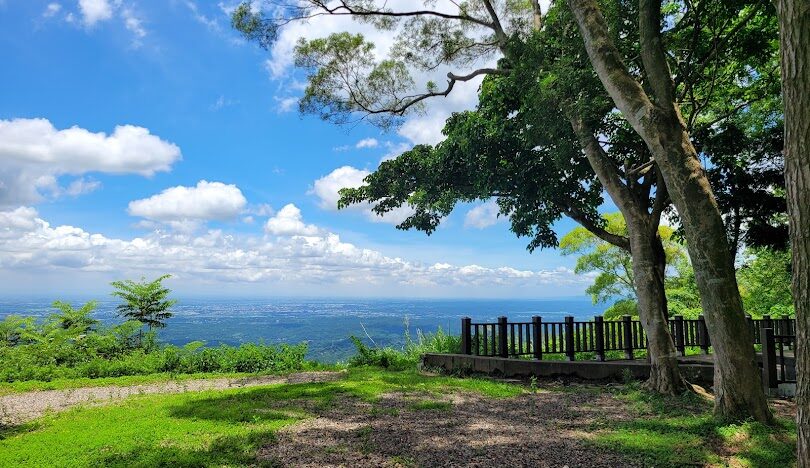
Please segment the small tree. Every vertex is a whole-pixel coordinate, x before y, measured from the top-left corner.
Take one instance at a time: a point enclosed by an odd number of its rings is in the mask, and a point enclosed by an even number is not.
[[[52,307],[60,311],[52,315],[51,318],[62,330],[73,330],[84,333],[90,330],[100,322],[90,316],[97,307],[97,301],[89,301],[76,310],[70,303],[62,301],[54,301]]]
[[[172,291],[162,285],[162,281],[171,277],[171,275],[164,275],[148,283],[142,276],[140,283],[131,280],[117,281],[110,283],[116,290],[111,295],[121,298],[124,302],[116,307],[118,314],[127,319],[136,320],[147,326],[151,332],[155,328],[164,328],[166,325],[165,321],[174,315],[168,310],[178,301],[166,298]]]
[[[627,312],[638,317],[631,253],[603,240],[582,226],[575,228],[560,239],[559,246],[564,255],[578,255],[575,268],[577,274],[597,272],[594,283],[585,290],[591,296],[594,304],[604,303],[615,299],[619,300],[605,311],[605,316],[620,316]],[[672,238],[674,231],[671,227],[662,225],[657,228],[664,252],[664,268],[670,266],[677,260],[685,256],[684,247]],[[620,236],[628,236],[626,223],[621,213],[609,213],[604,215],[604,228],[607,232]]]

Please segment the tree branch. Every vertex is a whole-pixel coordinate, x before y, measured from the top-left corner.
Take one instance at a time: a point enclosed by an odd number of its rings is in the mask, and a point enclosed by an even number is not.
[[[606,90],[628,121],[642,137],[648,134],[642,123],[648,120],[653,110],[653,105],[641,86],[629,72],[609,34],[606,22],[595,0],[568,0],[568,4],[575,17],[584,41],[589,58]]]
[[[579,141],[580,145],[599,180],[624,215],[638,215],[640,211],[635,198],[629,188],[620,178],[618,169],[597,140],[593,132],[579,116],[568,116],[573,130]]]
[[[345,0],[341,0],[339,5],[333,7],[329,7],[326,2],[319,0],[310,0],[312,5],[321,10],[324,14],[340,16],[341,15],[347,15],[363,17],[379,16],[380,17],[391,17],[395,18],[400,17],[431,16],[447,19],[466,21],[495,30],[497,32],[493,23],[465,14],[454,14],[444,13],[432,10],[418,10],[399,12],[380,10],[381,9],[372,10],[358,9],[348,4]],[[307,15],[295,19],[307,19],[317,15]]]
[[[668,108],[674,104],[674,85],[671,75],[661,37],[661,0],[640,0],[639,7],[640,54],[650,87],[655,95],[658,106]]]
[[[576,210],[569,206],[563,208],[564,213],[572,219],[576,221],[586,229],[601,239],[617,247],[629,252],[630,250],[629,238],[611,233],[593,222]]]

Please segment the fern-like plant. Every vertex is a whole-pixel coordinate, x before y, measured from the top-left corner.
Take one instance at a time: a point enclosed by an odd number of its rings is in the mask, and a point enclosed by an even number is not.
[[[151,332],[155,328],[164,328],[168,319],[172,317],[171,308],[177,301],[173,299],[166,299],[172,291],[162,285],[162,281],[172,276],[164,275],[148,283],[143,276],[139,282],[130,280],[118,281],[110,283],[115,289],[112,295],[124,301],[115,308],[120,316],[130,320],[136,320],[147,326]]]

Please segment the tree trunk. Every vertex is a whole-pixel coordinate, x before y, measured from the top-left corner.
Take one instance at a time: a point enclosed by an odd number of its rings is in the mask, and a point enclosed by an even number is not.
[[[741,419],[752,417],[761,422],[771,423],[773,419],[764,394],[751,338],[744,315],[723,220],[676,103],[669,99],[671,76],[664,60],[654,52],[655,41],[643,41],[647,45],[642,54],[647,75],[654,78],[658,101],[654,104],[636,79],[630,74],[612,40],[603,16],[595,0],[568,0],[583,36],[588,55],[601,81],[624,117],[645,142],[658,165],[673,203],[681,217],[708,327],[714,349],[715,369],[715,413],[723,417]],[[642,17],[642,34],[658,33]],[[648,8],[654,2],[646,1],[640,5]]]
[[[621,180],[614,166],[594,135],[593,131],[578,117],[569,117],[572,127],[589,162],[601,183],[621,212],[627,225],[634,280],[634,288],[638,300],[639,316],[648,338],[648,349],[651,365],[651,373],[647,385],[650,390],[669,395],[678,394],[692,389],[681,375],[671,335],[666,321],[668,313],[664,285],[666,261],[662,243],[658,233],[659,214],[652,216]]]
[[[792,288],[796,320],[797,407],[797,426],[798,434],[797,459],[799,468],[810,467],[810,356],[808,341],[810,330],[810,3],[806,0],[777,0],[780,31],[782,86],[784,102],[785,130],[785,144],[784,148],[786,191],[792,253]]]
[[[631,247],[634,287],[638,301],[639,317],[647,334],[649,355],[651,368],[650,377],[645,385],[649,390],[668,395],[676,395],[692,389],[680,373],[676,351],[667,322],[668,313],[664,282],[666,263],[665,252],[656,226],[652,227],[644,219],[626,220]]]
[[[760,422],[770,423],[772,419],[761,383],[761,374],[756,363],[751,335],[745,318],[723,220],[706,177],[679,114],[675,114],[672,120],[661,118],[654,120],[655,128],[646,129],[648,146],[659,165],[672,200],[681,218],[701,300],[714,351],[715,374],[714,385],[716,414],[731,419],[745,419],[751,416]]]

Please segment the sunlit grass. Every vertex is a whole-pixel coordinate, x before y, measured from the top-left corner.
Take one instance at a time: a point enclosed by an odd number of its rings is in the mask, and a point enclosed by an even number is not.
[[[492,397],[510,397],[524,392],[523,387],[480,379],[462,379],[421,375],[415,371],[393,372],[372,368],[350,369],[342,380],[330,382],[270,385],[241,389],[165,395],[138,396],[104,406],[73,409],[64,413],[48,416],[22,426],[0,430],[0,466],[126,466],[130,467],[173,466],[243,466],[257,463],[256,454],[259,447],[273,440],[275,432],[283,427],[312,416],[311,411],[329,407],[342,395],[375,402],[382,394],[391,392],[432,393],[466,390]]]
[[[790,467],[795,461],[796,429],[794,421],[781,419],[773,428],[751,421],[735,425],[716,419],[711,412],[711,403],[697,395],[689,394],[674,398],[667,398],[640,389],[638,385],[628,385],[617,394],[618,398],[628,403],[632,418],[626,421],[603,421],[596,425],[592,442],[601,447],[616,451],[656,466],[686,466],[723,465],[759,467]]]

